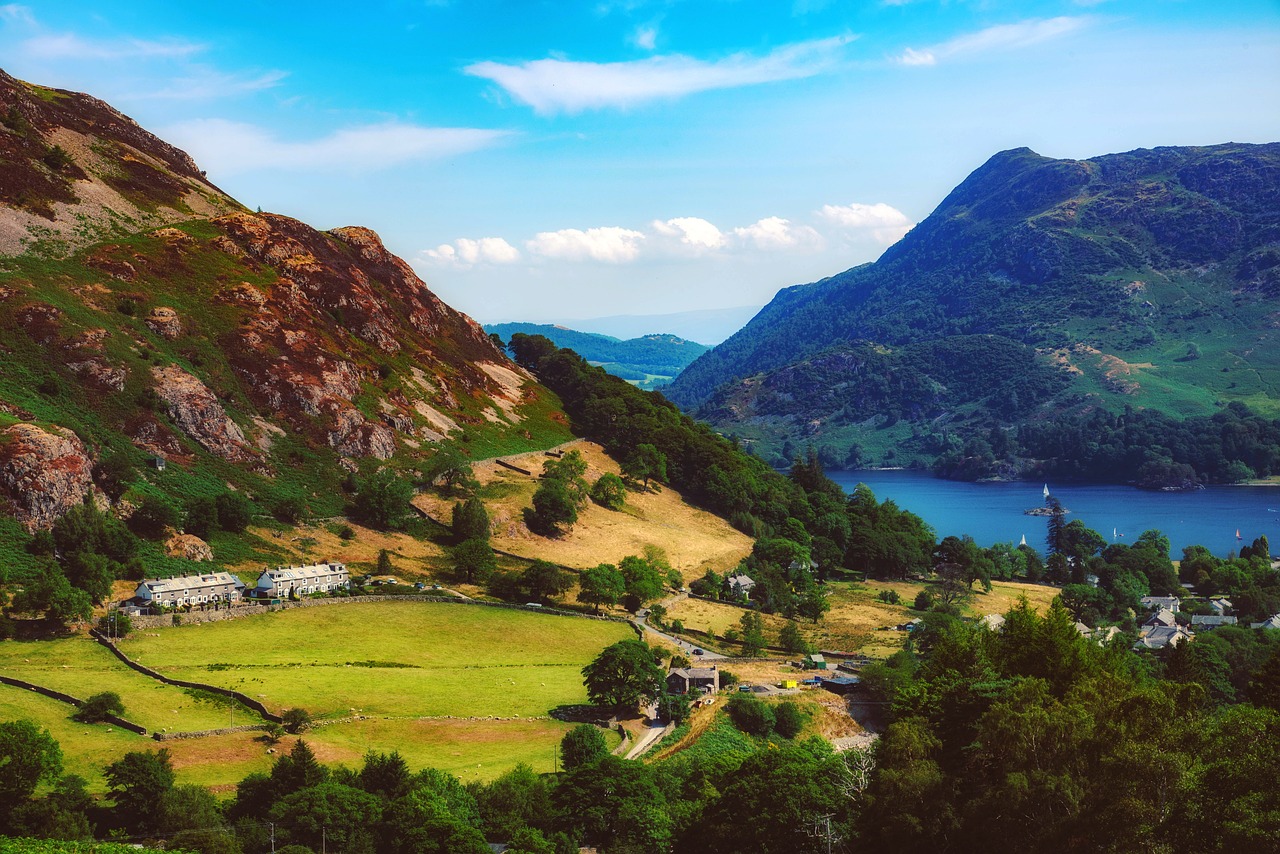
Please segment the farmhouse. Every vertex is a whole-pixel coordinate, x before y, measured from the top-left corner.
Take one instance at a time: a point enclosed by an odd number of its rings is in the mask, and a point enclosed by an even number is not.
[[[1167,610],[1175,612],[1180,610],[1181,601],[1178,597],[1170,596],[1143,596],[1140,600],[1141,604],[1149,610]]]
[[[150,579],[143,580],[136,589],[135,599],[140,606],[164,605],[168,607],[218,602],[223,603],[238,602],[241,598],[245,584],[227,571],[200,575]]]
[[[1180,627],[1155,626],[1146,629],[1140,639],[1135,643],[1133,648],[1138,650],[1147,649],[1162,649],[1167,646],[1176,646],[1180,643],[1194,638],[1194,636]]]
[[[316,593],[323,593],[342,588],[349,588],[349,572],[343,563],[323,563],[299,567],[278,567],[274,569],[264,569],[251,592],[256,598],[284,598],[292,594],[301,596]]]
[[[730,592],[733,596],[740,596],[744,598],[749,597],[751,591],[756,584],[755,580],[744,574],[727,577],[726,581]]]
[[[666,678],[668,691],[675,694],[686,694],[700,691],[709,693],[713,693],[719,690],[719,672],[715,666],[708,668],[682,668],[671,671]]]

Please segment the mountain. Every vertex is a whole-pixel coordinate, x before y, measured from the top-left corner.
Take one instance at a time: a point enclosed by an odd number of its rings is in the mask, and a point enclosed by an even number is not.
[[[0,552],[31,530],[47,526],[91,490],[129,506],[152,496],[177,504],[232,487],[254,497],[260,510],[292,498],[322,516],[342,512],[342,478],[386,464],[403,471],[419,465],[447,437],[475,456],[549,446],[570,437],[554,396],[499,351],[477,323],[446,305],[368,229],[350,226],[322,232],[287,216],[251,212],[210,183],[190,158],[94,97],[26,84],[0,72],[0,473]],[[162,471],[147,469],[156,458],[168,460]]]
[[[572,349],[584,358],[615,375],[649,389],[658,384],[665,384],[710,347],[667,334],[650,334],[624,341],[614,337],[577,331],[556,325],[523,323],[486,324],[485,330],[506,340],[516,333],[545,336],[559,347]]]
[[[1025,148],[998,153],[949,194],[933,213],[876,261],[811,284],[784,289],[748,325],[687,368],[666,392],[672,400],[751,443],[757,451],[779,462],[808,443],[832,463],[927,462],[958,452],[969,439],[999,444],[1015,427],[1071,421],[1092,412],[1152,411],[1176,419],[1211,415],[1234,400],[1267,417],[1280,416],[1280,145],[1226,144],[1199,148],[1155,148],[1076,161],[1045,158]],[[979,445],[978,454],[1024,464],[1038,447],[991,453]],[[976,474],[1009,474],[980,466]]]
[[[759,306],[741,306],[721,309],[710,309],[654,315],[619,315],[595,318],[562,320],[561,323],[582,331],[625,338],[640,337],[660,330],[689,340],[711,345],[721,342],[739,329],[759,311]]]

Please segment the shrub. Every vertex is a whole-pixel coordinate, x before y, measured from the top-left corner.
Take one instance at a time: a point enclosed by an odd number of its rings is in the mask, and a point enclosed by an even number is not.
[[[775,726],[775,714],[772,708],[759,699],[738,693],[731,697],[727,705],[727,713],[736,727],[743,732],[759,737],[767,737]]]
[[[248,526],[252,520],[254,508],[252,502],[245,496],[236,492],[225,492],[214,499],[217,513],[218,528],[233,533],[242,533]]]
[[[897,591],[891,590],[881,590],[877,597],[879,601],[889,604],[893,604],[896,605],[901,603],[901,598]]]
[[[931,593],[927,590],[921,590],[916,597],[913,604],[913,609],[921,611],[927,611],[934,605],[934,599]]]
[[[180,520],[179,510],[165,499],[151,495],[146,495],[128,520],[128,527],[140,536],[153,539],[163,536],[167,529],[177,527]]]
[[[774,710],[775,721],[773,730],[786,739],[793,739],[800,732],[803,727],[805,716],[797,704],[790,700],[781,702]]]
[[[589,724],[580,724],[571,730],[563,737],[560,748],[563,767],[567,771],[596,761],[608,754],[608,748],[603,733],[596,727]]]
[[[83,723],[97,723],[106,720],[109,715],[114,715],[118,716],[124,714],[124,707],[119,695],[113,692],[102,692],[91,696],[81,705],[76,713],[72,716],[74,720]]]
[[[282,716],[282,724],[285,730],[292,734],[297,734],[306,730],[311,726],[312,720],[310,716],[304,709],[295,707],[285,711]]]
[[[272,509],[272,516],[282,523],[290,525],[298,525],[307,517],[308,509],[305,500],[298,496],[290,496],[278,500]]]
[[[590,493],[591,499],[600,505],[612,510],[619,510],[624,506],[626,489],[624,481],[619,477],[611,473],[604,473],[592,487]]]

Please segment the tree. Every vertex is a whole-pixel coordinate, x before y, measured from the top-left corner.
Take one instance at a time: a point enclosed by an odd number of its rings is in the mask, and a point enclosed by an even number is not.
[[[762,738],[767,737],[773,730],[775,723],[775,713],[771,707],[759,699],[736,692],[727,703],[726,710],[734,725],[743,732]]]
[[[825,594],[824,590],[816,585],[812,585],[803,593],[797,607],[797,611],[799,615],[811,620],[815,624],[821,621],[825,614],[829,611],[831,606]]]
[[[172,503],[161,497],[149,494],[144,496],[128,520],[129,528],[140,536],[150,539],[156,539],[164,535],[168,529],[177,527],[180,521],[179,511]]]
[[[288,840],[317,852],[324,845],[335,851],[361,851],[370,852],[374,850],[374,829],[382,815],[384,800],[360,789],[328,780],[317,785],[300,789],[284,797],[275,804],[270,813],[272,820],[286,827]]]
[[[627,709],[634,709],[656,697],[664,684],[664,674],[659,653],[640,640],[630,639],[610,645],[582,670],[589,697],[593,703]]]
[[[477,537],[465,541],[454,548],[452,552],[457,573],[470,584],[485,584],[497,568],[493,550],[486,539]]]
[[[610,564],[601,564],[582,572],[579,579],[580,588],[577,597],[579,601],[593,605],[597,615],[601,605],[612,606],[622,599],[626,591],[623,577],[616,567]]]
[[[41,783],[54,782],[62,772],[62,752],[56,740],[44,729],[39,728],[29,720],[0,721],[0,814],[6,813],[30,797]]]
[[[474,539],[488,540],[490,536],[490,522],[484,503],[476,496],[472,496],[463,501],[456,502],[453,507],[452,514],[452,528],[455,539],[458,543]]]
[[[803,728],[805,717],[799,706],[794,701],[786,700],[779,704],[774,710],[774,731],[783,737],[789,739],[794,739]]]
[[[562,480],[554,478],[541,481],[534,494],[532,500],[533,507],[525,510],[525,522],[533,532],[548,536],[558,535],[561,531],[561,527],[569,528],[576,523],[578,516],[578,506],[567,486]]]
[[[667,479],[667,457],[655,445],[648,443],[640,443],[623,463],[622,470],[624,474],[634,479],[642,480],[647,489],[651,479],[664,483]]]
[[[233,533],[242,533],[252,521],[254,509],[253,503],[241,493],[228,491],[217,496],[214,501],[217,513],[218,528]]]
[[[544,602],[567,591],[573,585],[570,576],[554,564],[541,560],[536,560],[521,573],[521,583],[530,596],[537,601]]]
[[[690,698],[687,694],[674,694],[663,690],[657,698],[656,709],[658,718],[665,723],[682,724],[688,717],[692,706]]]
[[[413,496],[413,485],[406,479],[401,478],[393,471],[384,467],[362,481],[353,501],[352,514],[361,521],[380,530],[401,529],[411,511],[411,500]]]
[[[763,621],[761,615],[755,611],[747,610],[740,617],[740,623],[742,635],[742,646],[741,655],[745,657],[753,657],[759,655],[765,648],[767,644],[763,632]]]
[[[589,764],[609,754],[608,746],[603,734],[598,727],[588,724],[578,724],[563,737],[560,747],[561,760],[564,770],[569,771],[581,766]]]
[[[136,470],[129,456],[119,452],[110,452],[103,455],[93,469],[93,479],[113,501],[118,500],[128,488],[129,484],[136,478]]]
[[[95,694],[89,697],[79,708],[73,716],[74,720],[84,723],[98,723],[106,720],[108,716],[120,716],[124,714],[124,706],[118,694],[109,691]]]
[[[809,645],[801,635],[798,624],[793,621],[788,621],[779,632],[779,645],[786,651],[792,653],[808,653]]]
[[[397,751],[389,754],[368,751],[364,757],[364,764],[359,774],[359,785],[362,790],[389,800],[393,800],[406,794],[411,786],[412,776],[405,761]]]
[[[305,709],[295,707],[285,711],[282,716],[282,724],[289,733],[296,734],[306,730],[311,725],[312,721],[310,716]]]
[[[110,786],[110,793],[115,802],[118,819],[127,827],[133,828],[146,826],[155,822],[160,818],[161,805],[165,794],[174,786],[175,778],[169,751],[165,747],[156,752],[128,752],[119,760],[107,766],[104,775]]]
[[[278,796],[283,796],[310,787],[319,785],[329,778],[329,771],[316,760],[314,753],[304,739],[299,739],[287,754],[277,759],[271,770],[270,779]]]
[[[377,555],[375,566],[375,572],[379,575],[390,575],[394,573],[395,569],[391,559],[390,554],[387,549],[380,549]]]
[[[1047,526],[1046,545],[1050,554],[1059,554],[1065,551],[1064,544],[1062,539],[1063,531],[1066,525],[1065,518],[1066,512],[1061,503],[1056,496],[1050,495],[1045,499],[1045,503],[1050,512]]]
[[[624,506],[626,489],[625,482],[618,476],[607,472],[601,476],[591,488],[590,496],[593,501],[602,506],[612,510],[619,510]]]
[[[58,565],[50,565],[27,582],[19,593],[14,596],[12,607],[14,611],[32,613],[44,613],[45,619],[56,626],[64,627],[69,623],[88,620],[93,609],[90,595],[83,590],[72,587]]]
[[[650,560],[637,556],[627,556],[619,563],[619,570],[624,580],[626,591],[626,605],[629,610],[637,610],[645,603],[661,596],[663,592],[664,578],[662,572]]]
[[[443,444],[426,464],[419,470],[423,478],[429,485],[441,484],[446,492],[455,490],[464,491],[470,490],[477,485],[473,473],[470,461],[460,449],[452,444]]]

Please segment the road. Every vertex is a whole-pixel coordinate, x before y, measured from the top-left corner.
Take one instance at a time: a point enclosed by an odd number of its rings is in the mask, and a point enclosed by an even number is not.
[[[705,649],[702,655],[694,655],[693,650],[699,647],[689,642],[659,630],[647,624],[646,617],[634,617],[633,622],[645,631],[663,638],[673,644],[690,658],[691,662],[695,665],[700,661],[715,661],[724,660],[729,657]],[[670,609],[674,604],[687,598],[687,593],[680,593],[661,602],[664,608]]]
[[[643,754],[655,741],[659,739],[672,729],[673,725],[665,725],[656,717],[656,705],[650,705],[645,709],[647,729],[640,736],[632,748],[627,752],[626,759],[634,759]]]

